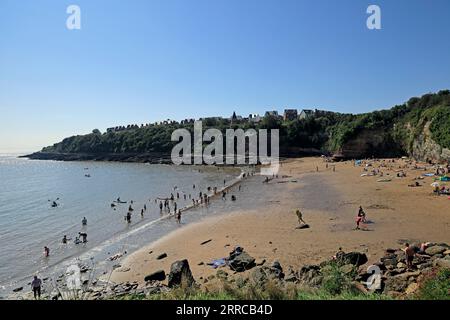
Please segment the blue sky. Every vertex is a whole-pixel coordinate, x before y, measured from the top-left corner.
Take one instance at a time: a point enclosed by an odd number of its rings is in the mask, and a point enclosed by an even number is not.
[[[317,107],[337,111],[358,113],[400,104],[410,97],[450,87],[450,0],[417,0],[373,1],[358,0],[326,1],[276,0],[131,0],[127,1],[97,0],[0,0],[0,151],[31,151],[56,142],[67,136],[123,124],[149,122],[170,118],[179,120],[188,117],[230,115],[235,110],[241,115],[273,109]],[[382,30],[366,29],[367,7],[371,4],[380,5],[382,14]],[[66,9],[71,3],[81,7],[81,30],[67,30],[66,25]]]

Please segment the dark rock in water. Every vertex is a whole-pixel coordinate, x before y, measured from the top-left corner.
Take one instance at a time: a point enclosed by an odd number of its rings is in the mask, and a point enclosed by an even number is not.
[[[168,286],[171,288],[183,285],[184,286],[192,286],[195,282],[190,269],[188,261],[185,259],[183,260],[174,262],[171,266],[170,273],[168,277]]]
[[[13,289],[13,292],[19,292],[23,290],[23,287],[20,287]]]
[[[234,256],[233,258],[229,260],[228,264],[229,266],[233,271],[240,272],[251,269],[251,268],[255,267],[255,259],[249,255],[249,254],[244,251],[239,254]]]
[[[351,264],[358,267],[368,262],[368,258],[367,257],[364,253],[355,252],[351,252],[343,255],[339,260],[344,264]]]
[[[443,246],[441,246],[435,245],[437,246],[433,246],[426,249],[425,252],[428,255],[433,256],[439,254],[441,254],[447,250],[447,248]]]
[[[165,253],[161,253],[163,254],[158,255],[156,259],[159,260],[163,259],[167,257],[167,254]]]
[[[166,277],[164,270],[159,270],[157,271],[152,273],[148,275],[144,278],[144,281],[164,281]]]

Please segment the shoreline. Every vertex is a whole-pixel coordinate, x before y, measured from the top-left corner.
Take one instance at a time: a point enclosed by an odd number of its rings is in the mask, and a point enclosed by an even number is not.
[[[259,209],[224,212],[217,217],[207,218],[174,231],[127,256],[121,263],[126,272],[112,272],[111,281],[118,283],[135,281],[144,286],[144,276],[160,270],[170,272],[170,265],[177,260],[188,259],[194,278],[203,282],[215,275],[216,270],[206,265],[212,260],[224,257],[237,245],[241,246],[258,261],[278,261],[284,266],[296,269],[302,265],[316,263],[333,256],[340,246],[346,251],[360,251],[366,253],[370,264],[383,255],[385,248],[398,248],[407,241],[414,243],[420,241],[450,242],[450,216],[443,214],[450,204],[446,198],[430,195],[429,181],[425,180],[422,188],[407,188],[412,176],[402,179],[393,178],[392,182],[377,182],[377,177],[360,177],[362,167],[353,166],[351,161],[332,163],[325,169],[326,164],[321,158],[302,158],[283,161],[279,177],[260,188],[268,200],[258,204]],[[367,231],[354,230],[354,220],[359,205],[363,206],[371,222],[367,226]],[[295,229],[297,221],[294,211],[298,206],[303,212],[303,217],[312,228],[304,230]],[[163,252],[168,256],[160,261],[155,258]],[[396,169],[391,169],[390,176],[394,175]],[[336,165],[336,171],[331,170]],[[403,160],[396,160],[398,164]]]

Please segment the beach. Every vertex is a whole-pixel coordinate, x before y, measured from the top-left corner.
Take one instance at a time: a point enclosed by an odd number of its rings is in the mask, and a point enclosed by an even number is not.
[[[198,222],[182,224],[180,228],[134,252],[120,262],[121,267],[112,273],[111,280],[116,283],[136,281],[143,286],[145,276],[160,269],[168,273],[173,262],[183,259],[188,260],[195,279],[201,284],[218,271],[207,265],[211,260],[227,257],[235,246],[240,246],[259,262],[266,261],[270,263],[276,260],[285,268],[291,267],[295,270],[306,264],[317,263],[333,256],[340,246],[346,252],[355,251],[364,252],[369,260],[369,265],[379,259],[387,248],[400,248],[407,242],[431,241],[436,242],[450,242],[450,201],[447,196],[434,195],[431,185],[435,177],[423,177],[418,180],[413,180],[427,172],[433,172],[431,165],[417,164],[426,169],[414,169],[412,163],[400,159],[371,161],[358,165],[351,161],[332,163],[325,162],[323,158],[288,159],[282,163],[278,177],[265,184],[263,176],[254,176],[243,182],[239,191],[237,185],[229,192],[227,200],[215,199],[214,201],[230,201],[229,194],[236,194],[236,202],[256,202],[250,210],[224,209],[220,215],[204,218]],[[366,213],[368,222],[361,230],[355,230],[355,220],[360,204]],[[364,168],[378,168],[381,164],[392,168],[381,168],[383,176],[360,176],[365,173]],[[309,229],[296,229],[298,224],[295,212],[297,208],[302,211],[304,220],[310,225]],[[420,181],[420,187],[407,187],[415,181]],[[406,177],[396,177],[399,170],[406,172]],[[158,261],[157,256],[163,253],[168,255]],[[251,199],[248,195],[258,195],[257,199]],[[248,272],[237,275],[245,277]]]

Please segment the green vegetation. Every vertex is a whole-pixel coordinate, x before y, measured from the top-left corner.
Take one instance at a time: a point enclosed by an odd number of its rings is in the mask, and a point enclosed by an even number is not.
[[[428,275],[421,283],[418,291],[414,297],[415,299],[428,300],[450,300],[450,269],[443,269],[439,270],[436,270]]]
[[[349,141],[356,138],[363,132],[369,132],[382,138],[384,143],[378,146],[379,150],[374,147],[370,149],[374,155],[383,154],[389,150],[395,153],[411,153],[413,141],[422,133],[425,125],[430,124],[431,138],[443,147],[450,148],[450,90],[444,90],[434,94],[426,94],[419,98],[412,98],[404,104],[396,106],[390,109],[355,115],[321,111],[308,118],[285,121],[273,116],[267,116],[259,123],[234,120],[209,118],[203,121],[203,130],[210,128],[217,128],[223,132],[227,129],[280,129],[280,149],[283,154],[294,154],[302,150],[315,150],[315,152],[333,152],[341,150]],[[52,146],[45,148],[41,151],[48,153],[88,153],[92,154],[103,153],[117,154],[132,153],[169,153],[175,144],[171,139],[171,134],[175,129],[185,128],[193,132],[193,123],[184,124],[172,123],[168,124],[151,125],[143,127],[134,126],[126,130],[102,133],[96,129],[90,134],[70,137]],[[367,153],[359,156],[369,156]]]

